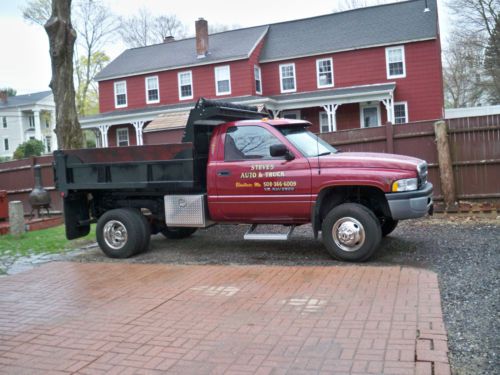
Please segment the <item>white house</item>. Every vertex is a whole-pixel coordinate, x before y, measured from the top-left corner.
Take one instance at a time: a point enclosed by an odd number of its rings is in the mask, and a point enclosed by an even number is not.
[[[7,97],[4,92],[0,92],[0,157],[11,157],[18,146],[22,143],[31,139],[37,139],[43,141],[45,148],[45,153],[50,153],[57,148],[57,140],[54,132],[55,126],[55,106],[52,91],[46,91],[29,94]]]

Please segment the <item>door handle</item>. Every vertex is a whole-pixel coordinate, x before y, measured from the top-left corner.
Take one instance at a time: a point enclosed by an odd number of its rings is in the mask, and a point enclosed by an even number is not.
[[[220,176],[229,176],[231,174],[230,171],[226,170],[221,170],[217,172],[217,175]]]

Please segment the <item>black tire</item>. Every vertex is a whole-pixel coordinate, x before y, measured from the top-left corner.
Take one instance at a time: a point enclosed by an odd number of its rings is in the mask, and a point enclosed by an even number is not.
[[[197,228],[187,227],[166,227],[161,230],[161,232],[166,238],[171,239],[181,239],[186,238],[190,236],[194,233],[196,232]]]
[[[373,254],[379,246],[382,236],[380,222],[370,209],[362,205],[354,203],[347,203],[334,207],[327,215],[322,224],[322,237],[324,245],[331,256],[339,260],[359,262],[368,260]]]
[[[142,242],[138,251],[134,254],[138,254],[147,251],[149,247],[151,235],[151,226],[149,222],[139,209],[131,208],[124,208],[130,211],[138,217],[141,229]]]
[[[114,209],[108,211],[99,218],[96,229],[96,235],[97,241],[102,251],[110,258],[127,258],[141,251],[144,244],[143,224],[139,214],[130,209]]]
[[[384,237],[388,235],[392,232],[394,231],[398,224],[398,220],[394,220],[391,218],[384,218],[382,224],[381,222],[381,226],[382,236]]]

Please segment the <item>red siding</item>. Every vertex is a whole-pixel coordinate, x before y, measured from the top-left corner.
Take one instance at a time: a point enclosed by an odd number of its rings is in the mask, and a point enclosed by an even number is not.
[[[116,111],[141,108],[148,108],[154,106],[169,104],[175,104],[186,101],[180,101],[178,91],[178,80],[177,76],[178,72],[192,70],[194,99],[188,101],[196,101],[199,97],[212,98],[221,98],[233,96],[240,96],[249,95],[254,92],[253,85],[253,63],[250,74],[249,63],[249,59],[243,60],[213,65],[209,65],[162,72],[136,76],[113,80],[99,82],[100,112]],[[231,95],[216,96],[215,87],[215,75],[214,70],[216,66],[222,66],[229,65],[231,77]],[[147,104],[145,90],[145,78],[150,76],[158,76],[160,89],[160,102],[156,104]],[[114,105],[114,81],[123,81],[124,79],[127,83],[127,93],[128,107],[116,109]]]
[[[174,130],[168,130],[151,132],[143,133],[143,142],[145,145],[158,144],[165,144],[180,143],[185,129],[176,129]]]
[[[444,104],[442,82],[440,47],[438,40],[405,44],[406,77],[397,79],[386,79],[385,47],[380,47],[305,58],[260,64],[262,68],[264,96],[280,95],[279,64],[294,62],[296,72],[297,92],[317,91],[316,72],[316,59],[332,56],[334,67],[334,83],[336,88],[389,82],[396,82],[395,101],[407,101],[410,121],[416,121],[441,118]],[[382,114],[386,109],[381,105]]]
[[[129,132],[129,145],[136,145],[136,134],[135,129],[132,125],[128,124],[122,124],[124,125],[119,125],[111,126],[108,130],[108,145],[109,147],[113,147],[117,146],[117,140],[116,133],[117,129],[126,128],[128,128]]]

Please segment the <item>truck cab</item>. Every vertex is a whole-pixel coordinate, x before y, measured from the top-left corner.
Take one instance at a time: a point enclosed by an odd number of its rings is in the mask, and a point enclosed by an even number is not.
[[[296,226],[311,223],[314,237],[321,236],[327,251],[337,260],[362,261],[369,259],[379,246],[381,239],[395,229],[399,220],[421,217],[432,212],[432,184],[427,181],[427,163],[414,157],[388,154],[341,152],[309,131],[310,123],[301,120],[271,119],[254,108],[204,100],[200,100],[190,116],[182,145],[164,145],[158,150],[152,146],[139,146],[126,152],[118,149],[112,155],[124,154],[120,160],[123,168],[104,156],[91,161],[85,151],[56,151],[55,156],[56,185],[64,194],[67,236],[72,239],[87,231],[91,222],[97,222],[97,238],[100,246],[107,255],[114,257],[127,257],[147,249],[150,234],[160,232],[170,239],[192,235],[196,229],[220,223],[252,224],[244,238],[250,240],[288,240]],[[284,226],[286,233],[258,233],[257,227],[263,223]],[[141,157],[137,161],[130,153]]]

